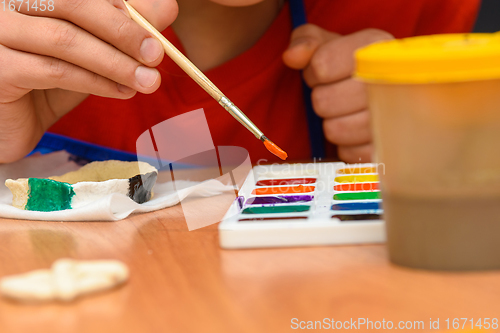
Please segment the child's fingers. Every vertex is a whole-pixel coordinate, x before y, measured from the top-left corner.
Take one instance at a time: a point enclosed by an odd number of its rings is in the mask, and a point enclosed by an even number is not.
[[[363,144],[365,145],[349,146],[338,146],[338,155],[341,160],[347,163],[367,163],[372,161],[372,157],[374,152],[374,148],[372,144]]]
[[[354,80],[351,78],[334,83],[316,86],[312,91],[312,101],[315,112],[322,118],[327,118],[338,117],[354,113],[367,108],[368,101],[365,87],[363,83]]]
[[[154,40],[157,44],[156,46],[144,44],[146,39],[150,37],[149,33],[129,18],[125,12],[120,11],[116,7],[124,10],[124,5],[118,0],[78,0],[44,0],[48,7],[44,10],[27,10],[27,6],[21,6],[21,13],[33,16],[41,16],[61,19],[71,22],[96,37],[110,44],[140,62],[149,66],[157,66],[163,57],[161,45],[158,41]],[[172,23],[177,14],[177,5],[175,0],[164,0],[160,2],[154,1],[153,3],[162,3],[159,9],[165,10],[165,14],[152,10],[148,10],[146,17],[162,28]],[[149,5],[154,7],[150,0],[139,6],[145,9]],[[48,1],[52,2],[49,10]]]
[[[310,63],[304,71],[304,78],[309,86],[313,87],[319,84],[324,84],[334,82],[345,79],[353,75],[354,67],[354,53],[357,49],[381,40],[388,40],[394,37],[385,31],[374,29],[367,29],[339,38],[333,39],[328,42],[321,45],[313,55]]]
[[[155,69],[143,66],[138,62],[115,48],[78,27],[68,22],[62,20],[42,17],[33,17],[16,13],[7,16],[0,24],[0,44],[16,50],[62,59],[65,62],[70,63],[131,88],[144,93],[151,93],[159,87],[160,79],[159,72]],[[9,27],[9,29],[2,29],[2,26]],[[71,90],[70,87],[60,87]]]
[[[31,54],[15,50],[10,49],[0,45],[0,59],[2,59],[2,70],[0,76],[2,87],[0,91],[0,103],[9,103],[15,101],[25,94],[34,89],[45,89],[60,88],[88,94],[93,94],[101,96],[123,99],[131,98],[136,92],[129,88],[118,85],[117,83],[79,67],[56,58]]]
[[[344,146],[349,146],[362,145],[371,142],[370,117],[368,109],[341,117],[324,119],[323,126],[326,139],[335,144]]]
[[[289,67],[295,69],[304,69],[310,62],[313,55],[322,44],[330,40],[335,39],[340,37],[340,35],[329,32],[313,24],[305,24],[295,29],[292,33],[289,47],[283,54],[283,62]]]

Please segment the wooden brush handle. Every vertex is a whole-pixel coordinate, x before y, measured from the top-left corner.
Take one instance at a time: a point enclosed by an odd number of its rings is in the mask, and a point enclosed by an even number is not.
[[[224,95],[201,71],[154,27],[130,5],[124,0],[125,5],[127,8],[132,19],[141,26],[148,31],[160,41],[167,55],[185,72],[205,90],[210,95],[216,100],[219,101]]]
[[[123,0],[127,8],[132,19],[141,26],[148,31],[161,42],[166,54],[185,72],[207,92],[211,96],[238,121],[258,138],[262,140],[264,135],[253,122],[216,87],[200,70],[171,43],[155,28],[130,5],[124,0]]]

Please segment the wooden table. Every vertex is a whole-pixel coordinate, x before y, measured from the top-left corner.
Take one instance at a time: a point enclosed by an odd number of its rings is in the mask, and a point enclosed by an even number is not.
[[[129,266],[132,274],[128,283],[114,290],[82,298],[70,304],[23,305],[4,299],[0,300],[0,332],[200,332],[271,332],[297,332],[291,328],[293,317],[300,321],[346,320],[364,318],[373,321],[392,320],[396,326],[400,321],[424,321],[422,332],[429,331],[429,319],[440,320],[440,329],[446,328],[446,318],[500,318],[500,272],[462,273],[443,273],[412,270],[391,265],[387,259],[387,251],[384,245],[245,250],[220,250],[216,225],[188,232],[180,205],[159,211],[133,216],[118,222],[43,222],[0,219],[0,276],[49,267],[54,260],[64,257],[83,259],[120,259]],[[213,210],[223,214],[229,201],[222,196],[216,200],[225,203],[218,206],[210,204]]]

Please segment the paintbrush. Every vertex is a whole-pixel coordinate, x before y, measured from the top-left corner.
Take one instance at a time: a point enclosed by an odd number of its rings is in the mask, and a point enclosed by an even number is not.
[[[267,138],[261,130],[232,102],[187,58],[155,28],[130,5],[124,0],[124,2],[132,19],[159,40],[168,56],[187,74],[196,82],[237,120],[259,139],[263,142],[266,148],[275,155],[284,160],[287,158],[287,154],[275,144]]]

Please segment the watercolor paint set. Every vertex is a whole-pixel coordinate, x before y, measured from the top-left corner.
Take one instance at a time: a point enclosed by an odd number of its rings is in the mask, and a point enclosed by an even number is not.
[[[221,247],[226,249],[344,244],[380,243],[385,241],[385,234],[377,169],[375,164],[313,163],[309,164],[265,165],[253,167],[238,193],[238,196],[229,209],[219,226],[220,242]]]

